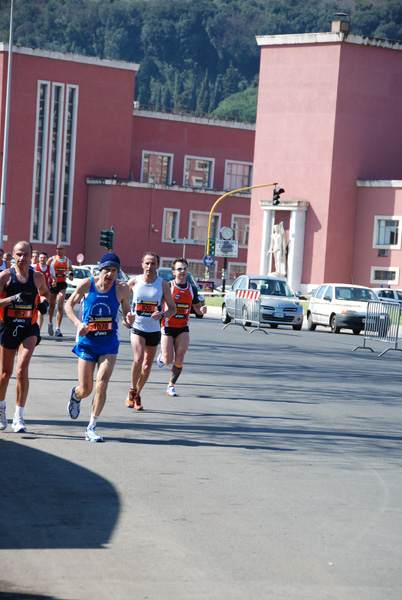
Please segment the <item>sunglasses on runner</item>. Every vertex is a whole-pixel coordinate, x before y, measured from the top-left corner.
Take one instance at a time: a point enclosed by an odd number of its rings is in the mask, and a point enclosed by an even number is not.
[[[179,267],[175,269],[178,271],[186,271],[187,269],[187,267]]]

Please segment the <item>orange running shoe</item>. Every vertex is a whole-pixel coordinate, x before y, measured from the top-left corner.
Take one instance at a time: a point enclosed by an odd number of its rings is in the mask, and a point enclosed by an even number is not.
[[[134,401],[134,405],[136,410],[138,411],[142,411],[143,409],[143,407],[141,403],[141,398],[137,391],[137,393],[135,394]]]
[[[125,401],[126,406],[131,409],[135,407],[134,406],[135,397],[137,394],[137,390],[133,389],[130,389],[129,393]]]

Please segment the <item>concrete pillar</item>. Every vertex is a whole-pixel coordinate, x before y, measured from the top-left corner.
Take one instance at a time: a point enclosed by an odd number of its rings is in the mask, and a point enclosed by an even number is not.
[[[306,210],[292,210],[291,214],[289,230],[288,264],[287,282],[295,292],[299,292],[302,280],[303,258],[304,246]]]
[[[267,255],[271,242],[271,238],[273,227],[275,212],[271,210],[263,210],[263,227],[261,248],[260,267],[260,275],[266,275],[271,271],[272,255],[273,254]]]

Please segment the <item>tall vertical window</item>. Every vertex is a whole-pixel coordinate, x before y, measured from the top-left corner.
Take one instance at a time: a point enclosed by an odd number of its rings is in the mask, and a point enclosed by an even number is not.
[[[142,160],[141,181],[143,183],[169,185],[171,182],[172,155],[147,152],[144,151]]]
[[[53,84],[53,91],[51,117],[51,145],[49,153],[48,185],[47,194],[46,228],[45,233],[45,242],[56,242],[58,204],[60,177],[60,166],[61,150],[62,132],[63,90],[64,86]]]
[[[249,228],[249,220],[250,222],[249,216],[236,215],[232,215],[232,227],[235,233],[235,238],[239,243],[240,246],[248,246]]]
[[[67,86],[66,108],[65,121],[65,132],[63,154],[63,161],[61,211],[60,230],[60,242],[69,243],[70,239],[71,222],[72,202],[74,177],[75,152],[78,94],[78,88],[74,86]]]
[[[252,166],[250,163],[236,162],[226,161],[225,166],[225,179],[224,190],[233,190],[240,189],[252,186]]]
[[[78,99],[78,86],[39,81],[37,95],[34,169],[32,201],[31,226],[31,241],[50,243],[60,242],[69,243],[70,237],[75,158],[76,130]]]
[[[31,239],[34,241],[41,241],[42,235],[45,190],[46,168],[47,140],[49,104],[49,84],[45,82],[38,82],[36,118],[35,152],[34,165],[33,188],[32,215],[31,216]]]
[[[213,182],[214,159],[210,159],[194,157],[185,157],[184,182],[184,186],[193,187],[212,188]]]
[[[180,214],[179,210],[168,209],[164,209],[163,234],[163,241],[169,241],[173,239],[178,237],[179,223],[179,214]]]
[[[190,239],[197,240],[201,243],[205,242],[207,238],[208,232],[209,217],[209,213],[194,212],[192,210],[190,213]],[[220,215],[213,215],[211,226],[211,238],[216,238],[218,231],[220,219]]]

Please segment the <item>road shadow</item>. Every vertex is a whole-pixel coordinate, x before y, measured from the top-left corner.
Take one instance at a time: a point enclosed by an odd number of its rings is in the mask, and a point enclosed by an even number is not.
[[[7,518],[3,520],[0,538],[0,549],[30,549],[83,548],[94,549],[103,547],[109,540],[117,520],[120,506],[118,494],[113,486],[106,480],[92,471],[50,454],[8,440],[0,441],[2,504],[7,513]]]

